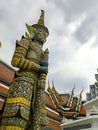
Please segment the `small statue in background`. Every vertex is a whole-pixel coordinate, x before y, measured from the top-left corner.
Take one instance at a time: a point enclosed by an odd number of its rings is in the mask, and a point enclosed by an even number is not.
[[[46,39],[49,34],[48,30],[44,25],[44,12],[45,11],[41,10],[41,15],[39,20],[38,23],[31,26],[26,24],[27,29],[29,33],[29,35],[26,31],[25,37],[24,35],[21,40],[16,42],[16,48],[11,62],[13,66],[18,68],[20,69],[16,72],[15,77],[11,85],[10,86],[8,95],[6,101],[2,117],[2,121],[0,130],[43,130],[43,129],[47,122],[47,118],[46,113],[44,99],[44,94],[46,82],[46,78],[48,71],[48,55],[49,53],[47,48],[44,52],[42,49],[42,47]]]

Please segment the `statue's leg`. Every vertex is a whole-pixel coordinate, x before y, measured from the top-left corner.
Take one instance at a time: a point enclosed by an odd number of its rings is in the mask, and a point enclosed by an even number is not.
[[[2,120],[0,130],[25,130],[25,128],[26,128],[28,124],[27,124],[29,119],[31,103],[33,91],[34,85],[34,81],[33,81],[34,79],[23,76],[24,77],[19,77],[15,79],[13,83],[11,84],[7,98],[4,109],[2,117]]]
[[[33,129],[31,130],[43,130],[45,125],[47,124],[47,117],[46,112],[44,99],[44,95],[46,83],[46,75],[45,74],[41,74],[38,80],[38,83],[36,87],[36,91],[35,98],[34,107],[33,122]]]

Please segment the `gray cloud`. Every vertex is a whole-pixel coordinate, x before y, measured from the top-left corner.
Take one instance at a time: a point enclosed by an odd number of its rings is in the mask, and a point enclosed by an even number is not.
[[[73,21],[79,17],[84,13],[89,13],[90,11],[90,13],[93,12],[91,11],[96,12],[96,10],[98,10],[97,6],[98,2],[97,0],[93,1],[94,0],[85,0],[87,1],[83,0],[62,0],[61,2],[59,0],[55,0],[51,1],[48,2],[54,3],[54,5],[58,7],[58,8],[62,10],[63,14],[65,14],[65,19],[68,24],[69,22]],[[91,15],[89,14],[87,14],[89,15]]]
[[[79,40],[82,44],[90,40],[88,39],[94,36],[95,34],[96,36],[97,30],[97,28],[96,28],[98,25],[96,18],[93,16],[94,17],[90,17],[83,21],[81,25],[74,34],[75,35],[77,40]]]
[[[78,40],[82,43],[86,42],[89,38],[89,37],[93,36],[94,33],[94,36],[97,31],[96,28],[97,30],[96,26],[98,26],[98,17],[96,12],[98,11],[97,5],[98,3],[98,1],[96,0],[93,2],[93,0],[85,0],[87,1],[82,0],[84,1],[80,0],[82,1],[76,0],[62,0],[62,2],[59,2],[59,0],[55,0],[53,1],[49,1],[49,3],[54,3],[54,5],[58,7],[60,11],[61,10],[63,14],[64,19],[63,17],[64,22],[63,20],[63,26],[71,23],[72,22],[76,21],[77,20],[84,15],[86,15],[86,16],[85,20],[81,23],[81,25],[77,30],[75,33],[77,40]],[[58,32],[60,31],[55,30]]]

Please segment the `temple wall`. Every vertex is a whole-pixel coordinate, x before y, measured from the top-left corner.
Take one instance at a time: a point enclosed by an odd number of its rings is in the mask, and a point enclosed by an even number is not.
[[[15,70],[13,69],[2,61],[0,61],[0,81],[1,81],[6,84],[10,84],[12,81],[14,77]]]
[[[61,125],[62,130],[98,130],[98,114],[97,116],[95,115],[93,116],[87,117],[79,120],[73,121],[68,121],[65,123]]]

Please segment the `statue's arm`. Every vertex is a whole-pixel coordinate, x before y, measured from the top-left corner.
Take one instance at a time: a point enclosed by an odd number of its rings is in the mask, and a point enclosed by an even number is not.
[[[28,40],[24,39],[20,40],[20,41],[16,43],[16,48],[12,59],[11,64],[15,67],[17,67],[23,69],[32,70],[33,72],[33,70],[37,72],[39,70],[40,66],[41,65],[39,65],[34,62],[27,59],[26,60],[26,55],[29,48],[29,44],[30,44]]]
[[[39,72],[39,73],[43,73],[47,74],[48,72],[48,60],[49,56],[48,58],[49,52],[47,48],[44,52],[43,59],[43,61],[40,67]]]

